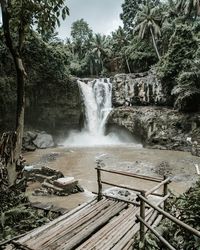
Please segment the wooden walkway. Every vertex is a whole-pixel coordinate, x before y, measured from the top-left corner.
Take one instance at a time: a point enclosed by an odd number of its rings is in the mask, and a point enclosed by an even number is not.
[[[82,249],[91,250],[89,249],[110,250],[131,249],[133,235],[139,230],[139,223],[136,223],[136,214],[139,214],[139,207],[123,202],[106,198],[104,198],[100,201],[94,200],[75,209],[51,222],[33,231],[16,241],[14,242],[20,249],[43,250],[69,250],[73,249],[84,250]],[[153,209],[146,210],[146,221],[150,221],[153,216]]]
[[[17,240],[11,240],[11,243],[15,245],[17,249],[32,250],[108,250],[131,250],[133,247],[133,239],[136,233],[140,230],[140,241],[145,245],[144,237],[148,229],[169,249],[172,250],[176,249],[157,232],[155,228],[160,222],[163,216],[167,218],[183,228],[189,231],[194,235],[200,238],[200,232],[174,217],[165,211],[166,201],[170,194],[168,191],[168,185],[170,182],[170,178],[165,178],[161,179],[154,177],[144,176],[136,174],[102,168],[97,164],[98,197],[93,200],[82,205],[51,222],[26,234]],[[105,172],[111,174],[116,174],[158,183],[157,185],[148,190],[141,190],[136,188],[109,183],[102,180],[101,172]],[[137,199],[133,201],[110,197],[106,195],[102,192],[102,184],[113,186],[124,189],[128,189],[137,193]],[[162,194],[158,193],[159,188],[163,188]]]

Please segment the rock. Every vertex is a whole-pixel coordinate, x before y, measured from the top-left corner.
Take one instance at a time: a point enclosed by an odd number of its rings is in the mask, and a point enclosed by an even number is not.
[[[59,186],[57,187],[65,188],[70,185],[76,183],[77,185],[77,181],[75,181],[74,177],[62,177],[64,178],[60,178],[54,181],[54,185]]]
[[[77,180],[74,180],[73,176],[70,180],[67,178],[62,178],[62,180],[54,181],[49,180],[47,179],[42,183],[42,187],[40,189],[36,189],[33,193],[33,195],[53,195],[64,196],[68,196],[68,195],[84,191],[82,187],[79,185]],[[73,181],[72,179],[73,177]],[[69,180],[66,180],[67,179]]]
[[[154,171],[156,171],[154,172],[161,176],[168,176],[172,175],[172,169],[169,164],[168,162],[164,161],[163,161],[156,166]]]
[[[48,167],[44,166],[39,166],[35,165],[37,166],[25,166],[24,169],[24,173],[25,177],[29,180],[33,180],[37,181],[42,182],[47,179],[52,180],[56,180],[56,179],[64,177],[64,175],[60,171],[52,169]]]
[[[162,90],[161,84],[159,82],[155,75],[152,71],[151,71],[139,74],[137,73],[133,74],[118,74],[114,76],[112,84],[113,88],[112,95],[113,101],[113,105],[116,107],[124,105],[126,106],[139,105],[149,105],[151,104],[162,105],[166,104],[166,99]]]
[[[53,137],[49,134],[48,134],[45,132],[40,132],[39,134],[38,132],[36,139],[33,140],[33,144],[38,148],[42,149],[49,148],[55,146],[55,144],[53,140]]]
[[[108,127],[115,125],[126,128],[130,132],[137,137],[141,139],[144,146],[149,148],[166,149],[174,150],[191,151],[195,155],[200,155],[200,147],[196,145],[190,143],[187,138],[191,138],[193,142],[200,136],[200,113],[181,113],[175,110],[169,108],[159,107],[154,107],[148,106],[144,107],[140,106],[135,106],[131,107],[119,107],[112,110],[109,116],[108,121]],[[200,139],[198,144],[200,146]]]
[[[31,151],[31,152],[36,150],[36,146],[34,145],[24,144],[23,147],[25,151]]]
[[[30,131],[26,131],[24,134],[23,139],[23,150],[28,151],[33,151],[37,148],[42,148],[40,149],[49,148],[55,146],[55,144],[52,135],[48,134],[47,133],[43,131],[44,132],[33,131],[35,132]]]
[[[196,141],[195,141],[192,143],[191,152],[192,155],[200,157],[200,143],[199,143]]]

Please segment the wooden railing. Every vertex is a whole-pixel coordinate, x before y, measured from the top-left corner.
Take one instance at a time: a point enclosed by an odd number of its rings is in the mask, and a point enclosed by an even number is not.
[[[143,195],[146,197],[149,195],[154,195],[163,197],[167,195],[168,191],[168,185],[170,182],[170,178],[160,178],[142,175],[132,173],[110,169],[104,168],[101,167],[101,161],[96,161],[97,163],[97,167],[95,168],[97,171],[97,176],[98,190],[97,194],[98,196],[98,200],[101,200],[103,196],[109,196],[103,194],[103,190],[102,188],[103,184],[129,190],[132,191],[134,191]],[[144,190],[133,187],[131,187],[123,185],[119,185],[114,183],[103,181],[102,178],[101,172],[112,173],[110,174],[115,174],[128,177],[140,179],[153,182],[157,182],[158,184],[151,189],[147,191],[148,190]],[[154,192],[156,191],[163,186],[163,192],[162,194],[156,193]]]
[[[168,189],[168,185],[171,181],[169,177],[160,178],[141,175],[119,171],[103,168],[101,166],[101,161],[97,162],[97,168],[96,166],[97,173],[98,191],[97,196],[98,194],[98,200],[101,200],[105,196],[109,198],[114,198],[110,196],[103,194],[102,188],[103,184],[117,187],[128,190],[138,192],[136,202],[132,201],[127,201],[122,199],[116,198],[114,199],[120,200],[136,205],[140,207],[140,215],[135,215],[140,223],[140,242],[144,242],[145,233],[146,228],[150,230],[161,242],[171,250],[175,250],[175,248],[158,233],[149,223],[145,221],[145,215],[146,217],[145,210],[147,206],[151,210],[157,211],[157,214],[164,216],[172,221],[181,227],[189,231],[194,235],[200,238],[200,232],[181,221],[171,215],[165,211],[166,209],[166,203],[169,196]],[[108,182],[102,180],[101,172],[103,172],[120,175],[149,181],[153,182],[157,182],[158,184],[149,190],[143,190],[136,188],[116,184]],[[147,198],[150,195],[154,195],[163,197],[160,202],[156,205],[149,201]],[[159,188],[163,187],[163,193],[161,194],[155,193]],[[164,203],[163,209],[159,207]]]
[[[194,235],[200,238],[200,232],[188,225],[171,215],[162,209],[158,206],[155,205],[147,199],[146,200],[145,193],[141,194],[138,194],[138,198],[140,199],[140,216],[138,215],[136,215],[137,218],[140,222],[140,241],[144,242],[144,237],[145,233],[144,228],[146,226],[162,243],[170,249],[172,250],[176,250],[176,248],[175,248],[160,235],[153,227],[148,224],[145,220],[144,208],[145,204],[147,204],[152,208],[156,210],[160,214],[164,216],[181,227],[187,230]]]

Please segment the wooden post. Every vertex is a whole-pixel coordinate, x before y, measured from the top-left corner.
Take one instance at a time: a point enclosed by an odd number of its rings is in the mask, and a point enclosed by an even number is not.
[[[99,202],[102,198],[103,197],[102,193],[102,189],[101,174],[101,160],[96,160],[97,168],[97,176],[98,190],[98,200]]]
[[[164,184],[163,189],[163,196],[166,196],[168,193],[168,182]],[[164,202],[164,208],[163,206],[164,212],[166,210],[167,198]],[[164,180],[167,179],[166,175],[165,177],[164,175]]]
[[[141,198],[140,201],[140,216],[145,222],[145,203]],[[140,240],[144,245],[145,231],[145,226],[141,221],[140,223]],[[141,195],[145,198],[145,191],[141,191]]]

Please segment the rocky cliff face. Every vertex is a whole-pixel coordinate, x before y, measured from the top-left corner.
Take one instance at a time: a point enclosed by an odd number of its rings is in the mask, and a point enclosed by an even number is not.
[[[78,129],[80,127],[81,111],[81,103],[78,85],[77,86],[76,80],[68,80],[67,82],[60,84],[52,82],[46,83],[41,86],[35,85],[29,86],[27,90],[26,109],[26,123],[28,126],[30,123],[33,128],[43,129],[52,132],[58,130]]]
[[[49,82],[42,82],[28,83],[26,89],[26,101],[25,122],[25,126],[31,129],[35,129],[44,130],[49,132],[53,134],[58,131],[66,131],[69,129],[76,129],[80,128],[81,121],[81,116],[82,112],[80,95],[78,86],[75,79],[68,80],[60,82],[56,82],[50,79],[49,78]],[[9,104],[4,106],[4,102],[1,106],[0,113],[2,120],[0,118],[0,125],[2,130],[13,129],[14,124],[15,110],[16,101],[15,94],[15,89],[8,86],[0,93],[0,97],[2,94],[2,99],[5,99],[5,92],[7,97],[6,99]]]
[[[119,74],[115,75],[112,82],[113,88],[113,105],[116,107],[126,105],[124,106],[141,105],[153,105],[151,104],[160,105],[165,105],[166,103],[166,99],[162,91],[162,88],[157,79],[155,75],[151,72],[145,72],[147,73],[125,74]]]
[[[168,149],[190,151],[192,146],[192,141],[196,141],[197,135],[200,135],[200,113],[192,114],[186,114],[180,113],[174,110],[162,107],[135,107],[123,107],[115,108],[111,113],[108,122],[109,124],[121,126],[126,128],[132,133],[141,138],[144,145],[153,148]]]

